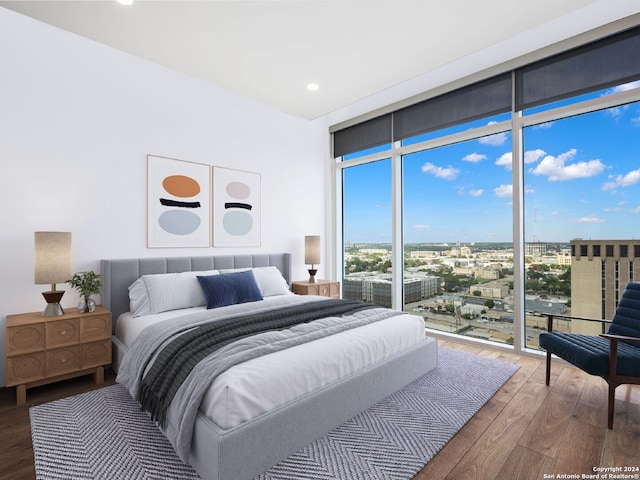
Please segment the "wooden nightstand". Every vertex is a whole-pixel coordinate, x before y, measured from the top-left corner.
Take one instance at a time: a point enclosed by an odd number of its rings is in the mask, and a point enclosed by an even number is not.
[[[316,295],[336,298],[340,298],[340,282],[336,281],[321,280],[316,280],[315,284],[307,281],[298,281],[292,282],[292,289],[294,293],[301,295]]]
[[[76,308],[67,309],[65,315],[45,317],[39,312],[6,316],[6,363],[7,387],[16,386],[17,405],[26,403],[26,389],[82,375],[93,374],[94,380],[98,385],[104,382],[104,365],[111,364],[111,312],[99,305],[93,313],[78,313]]]

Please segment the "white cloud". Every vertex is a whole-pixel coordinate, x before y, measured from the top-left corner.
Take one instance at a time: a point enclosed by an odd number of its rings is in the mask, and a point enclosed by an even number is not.
[[[445,168],[437,166],[427,161],[422,167],[422,172],[434,175],[436,177],[451,180],[455,179],[460,172],[460,170],[453,167],[449,166]]]
[[[640,88],[640,81],[635,81],[620,85],[615,87],[607,90],[603,95],[604,96],[622,92],[624,92],[638,88]],[[615,118],[619,118],[623,115],[625,111],[629,109],[630,105],[622,105],[620,106],[612,107],[605,110],[605,112]],[[635,119],[630,120],[635,124]]]
[[[533,174],[547,176],[549,181],[558,181],[571,180],[579,178],[588,178],[599,174],[605,169],[605,165],[598,159],[586,161],[580,161],[569,165],[565,164],[576,156],[577,150],[574,148],[556,157],[549,155],[545,156],[539,164],[535,168],[530,170]]]
[[[635,127],[640,127],[640,116],[639,116],[631,119],[631,124]]]
[[[483,189],[476,189],[474,190],[470,190],[468,194],[474,197],[478,197],[482,195],[484,191]]]
[[[503,166],[509,170],[513,169],[512,168],[512,152],[507,152],[502,155],[496,160],[495,165],[499,166]]]
[[[417,229],[431,229],[431,226],[429,225],[421,224],[417,224],[412,228]]]
[[[527,164],[533,163],[537,161],[547,153],[544,150],[540,149],[525,151],[524,156],[524,163]],[[502,155],[495,161],[495,165],[500,166],[504,166],[508,170],[512,170],[512,152],[507,152]]]
[[[624,105],[622,106],[612,107],[605,110],[606,114],[610,115],[616,119],[617,119],[623,115],[624,113],[629,107],[628,105]]]
[[[524,156],[524,163],[527,164],[533,163],[537,161],[541,158],[546,155],[545,151],[541,149],[537,149],[533,150],[525,151]]]
[[[624,175],[618,175],[616,176],[610,175],[609,178],[612,181],[607,182],[602,185],[602,190],[610,190],[615,189],[621,187],[626,187],[634,185],[640,181],[640,169],[630,171],[630,172]]]
[[[504,133],[500,133],[479,138],[478,141],[479,143],[488,145],[493,146],[502,146],[507,142],[508,138],[508,133],[506,132]]]
[[[574,223],[602,223],[606,220],[594,217],[582,217],[574,221]]]
[[[552,211],[551,214],[552,216],[556,216],[560,214],[558,211]]]
[[[636,207],[636,208],[631,210],[632,213],[635,213],[640,214],[640,206]]]
[[[462,160],[474,163],[477,163],[483,160],[487,160],[487,156],[483,154],[479,154],[475,152],[470,154],[469,154],[462,158]]]
[[[505,197],[512,196],[513,194],[513,187],[511,184],[507,185],[503,184],[493,190],[497,197]]]

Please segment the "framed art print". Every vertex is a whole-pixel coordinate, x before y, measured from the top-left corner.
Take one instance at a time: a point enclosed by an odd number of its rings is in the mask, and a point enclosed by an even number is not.
[[[147,155],[148,179],[147,193],[148,197],[148,247],[208,247],[210,243],[210,165],[195,163],[162,157]]]
[[[213,166],[212,170],[213,178],[213,247],[261,246],[261,179],[259,174]]]

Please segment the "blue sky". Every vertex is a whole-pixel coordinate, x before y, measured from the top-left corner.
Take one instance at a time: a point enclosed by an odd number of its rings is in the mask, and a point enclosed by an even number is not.
[[[582,115],[527,128],[524,135],[525,165],[525,241],[567,242],[574,238],[597,239],[640,238],[640,102],[629,105]],[[405,242],[512,242],[512,207],[511,134],[505,133],[410,155],[404,161],[404,190]],[[345,170],[345,242],[391,242],[391,163],[386,160]]]

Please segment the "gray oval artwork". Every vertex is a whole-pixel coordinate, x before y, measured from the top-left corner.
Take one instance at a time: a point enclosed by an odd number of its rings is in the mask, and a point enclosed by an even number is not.
[[[226,191],[229,196],[236,199],[245,199],[249,197],[251,193],[250,187],[246,184],[241,182],[229,182],[226,187]]]
[[[199,226],[200,226],[201,220],[199,216],[189,211],[181,210],[169,210],[161,214],[158,219],[158,222],[161,228],[170,233],[177,235],[188,235],[196,231]]]
[[[245,235],[250,232],[253,226],[253,220],[251,214],[245,211],[232,210],[225,213],[223,217],[223,224],[224,228],[229,234],[237,236]]]

